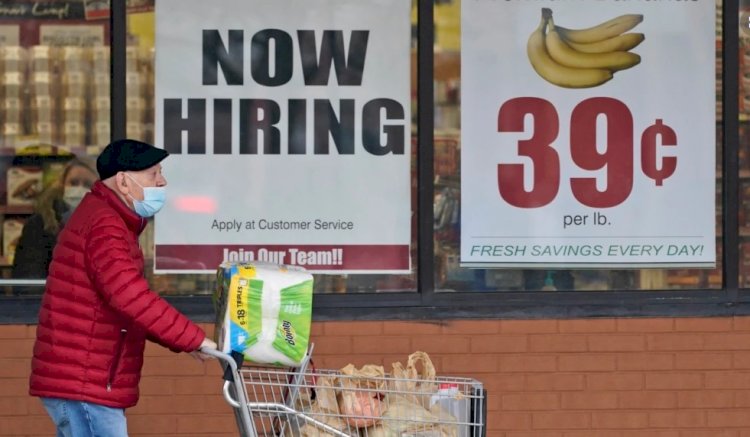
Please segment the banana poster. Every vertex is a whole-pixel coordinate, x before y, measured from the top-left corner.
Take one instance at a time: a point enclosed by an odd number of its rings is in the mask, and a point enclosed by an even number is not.
[[[471,267],[622,268],[673,267],[713,267],[716,262],[716,109],[717,105],[716,16],[714,0],[662,1],[623,0],[469,0],[461,5],[461,209],[461,265]]]

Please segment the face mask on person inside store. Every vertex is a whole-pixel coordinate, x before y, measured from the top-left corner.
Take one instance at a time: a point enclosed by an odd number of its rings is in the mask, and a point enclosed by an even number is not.
[[[89,192],[89,187],[84,186],[80,185],[74,186],[68,186],[64,187],[63,196],[62,198],[65,204],[72,210],[78,206],[85,195],[85,194]]]
[[[144,197],[142,201],[134,198],[133,196],[129,194],[133,202],[135,212],[140,216],[146,218],[154,216],[164,205],[166,198],[166,191],[165,187],[144,187],[129,174],[125,173],[132,181],[142,188]]]

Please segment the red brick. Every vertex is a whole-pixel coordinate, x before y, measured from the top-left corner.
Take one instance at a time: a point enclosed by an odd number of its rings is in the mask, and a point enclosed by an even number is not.
[[[654,411],[649,413],[649,426],[657,428],[668,428],[672,429],[679,428],[691,428],[706,427],[706,416],[705,412],[692,410],[694,411]]]
[[[174,354],[172,356],[162,357],[145,357],[142,376],[182,376],[205,375],[205,367],[207,364],[216,365],[213,362],[203,363],[196,362],[193,358],[183,354],[182,356]]]
[[[607,354],[562,354],[558,356],[558,369],[563,372],[570,371],[578,372],[585,371],[611,371],[616,369],[616,356]]]
[[[705,388],[708,389],[744,389],[742,390],[750,389],[750,372],[717,371],[713,372],[705,372]]]
[[[0,397],[0,416],[22,416],[28,414],[28,408],[26,398],[11,397]]]
[[[237,423],[233,415],[207,414],[202,415],[190,416],[178,416],[176,429],[178,433],[188,432],[199,433],[211,433],[232,432],[237,430]]]
[[[716,317],[712,318],[675,318],[675,331],[690,332],[729,332],[733,330],[732,328],[733,322],[731,318]]]
[[[502,372],[551,372],[557,370],[557,360],[555,355],[545,354],[547,355],[521,354],[502,354],[499,360],[499,370]]]
[[[466,355],[446,356],[443,360],[443,371],[449,374],[461,374],[479,372],[497,372],[499,365],[499,361],[496,355],[478,354]]]
[[[590,390],[611,390],[615,391],[626,390],[641,390],[644,385],[644,376],[639,373],[605,373],[603,374],[587,374],[585,378],[586,380],[586,387]]]
[[[562,437],[602,437],[602,432],[598,430],[590,431],[592,430],[574,430],[572,431],[566,431],[562,432]],[[621,437],[621,431],[608,431],[606,435],[609,437]]]
[[[28,325],[0,325],[0,340],[11,339],[16,339],[35,338],[35,329],[36,325],[34,325],[34,337],[29,337],[27,334],[29,328]]]
[[[520,413],[522,412],[514,413],[502,412],[500,413],[495,413],[487,416],[487,428],[490,430],[527,430],[531,428],[531,423],[532,419],[530,413]]]
[[[565,410],[580,410],[615,409],[617,408],[618,395],[614,393],[592,392],[574,392],[572,393],[563,393],[561,399],[561,408]]]
[[[675,333],[665,333],[663,334],[653,334],[647,335],[647,350],[664,351],[687,351],[691,350],[696,351],[704,350],[704,343],[703,336],[693,334]]]
[[[495,334],[500,332],[501,322],[496,320],[451,320],[441,327],[441,333],[447,335],[460,334],[458,335],[475,334],[481,335],[484,334]]]
[[[614,332],[616,329],[616,323],[615,319],[573,319],[569,320],[562,320],[558,321],[558,328],[560,333],[603,333]]]
[[[482,377],[481,380],[489,393],[503,393],[511,391],[523,391],[526,386],[523,377],[513,373],[507,373],[499,372],[497,373],[489,374]]]
[[[129,410],[127,411],[128,431],[131,436],[144,435],[165,435],[176,430],[177,423],[177,415],[131,415]]]
[[[750,316],[736,316],[732,318],[733,330],[736,331],[750,331]]]
[[[565,435],[561,432],[557,431],[548,431],[544,432],[536,431],[531,432],[525,431],[507,431],[502,434],[505,437],[562,437]]]
[[[401,353],[408,354],[414,351],[409,337],[395,336],[385,336],[381,335],[376,337],[364,336],[354,336],[352,339],[352,352],[355,354],[364,354]]]
[[[645,338],[640,335],[626,335],[619,334],[615,335],[592,335],[587,337],[588,346],[588,350],[595,352],[607,352],[644,351],[646,345]]]
[[[348,335],[371,335],[373,336],[382,335],[384,331],[384,323],[380,321],[366,321],[364,322],[327,322],[325,326],[325,335],[340,335],[345,332]]]
[[[175,393],[175,386],[182,386],[188,388],[198,380],[203,381],[208,379],[204,378],[182,378],[178,380],[170,377],[157,377],[151,376],[142,378],[139,387],[141,395],[149,396],[152,395],[160,396],[158,395],[168,396]],[[220,385],[220,381],[215,381],[215,385]]]
[[[740,350],[742,351],[747,349],[747,344],[750,343],[750,333],[723,333],[719,334],[707,334],[702,337],[705,339],[705,346],[704,350]]]
[[[622,332],[646,332],[650,333],[659,332],[668,332],[674,330],[674,319],[668,318],[627,318],[625,319],[616,319],[617,331]]]
[[[0,378],[26,378],[30,375],[31,359],[11,358],[0,359]]]
[[[617,394],[620,408],[629,409],[674,409],[678,405],[676,392],[662,391],[631,391]]]
[[[642,437],[646,436],[651,437],[682,437],[681,431],[673,430],[659,430],[649,429],[647,433],[643,430],[621,430],[619,437]]]
[[[732,367],[736,369],[750,370],[750,352],[732,352]]]
[[[668,353],[622,353],[617,355],[617,369],[626,371],[657,370],[669,370],[674,369],[674,363],[675,359],[674,354]]]
[[[682,391],[678,392],[678,409],[698,409],[721,408],[729,408],[734,406],[735,399],[735,395],[733,391],[701,390],[697,391]]]
[[[442,327],[449,322],[425,321],[427,322],[388,322],[383,325],[383,333],[387,335],[393,335],[393,334],[409,336],[424,335],[431,335],[436,336],[441,333]]]
[[[536,412],[532,414],[532,425],[534,429],[556,429],[560,430],[571,429],[585,429],[591,427],[591,416],[589,413],[575,412]]]
[[[580,390],[584,389],[585,383],[585,374],[569,374],[556,372],[549,374],[528,374],[526,377],[526,389],[537,391],[559,391]]]
[[[623,428],[628,429],[645,428],[648,426],[649,414],[645,412],[622,411],[610,412],[597,411],[592,413],[591,419],[593,428],[602,430],[605,429],[618,429]]]
[[[723,370],[732,368],[732,357],[731,353],[706,352],[688,352],[676,354],[675,368],[679,370]]]
[[[0,431],[0,435],[7,436],[23,436],[35,434],[49,436],[55,435],[55,428],[53,423],[48,416],[20,416],[12,417],[2,417]]]
[[[501,409],[504,411],[525,411],[540,410],[544,411],[557,410],[560,408],[560,404],[559,395],[554,393],[538,393],[536,394],[513,394],[501,395]]]
[[[521,335],[478,335],[473,337],[467,338],[466,342],[471,344],[471,353],[523,352],[529,350],[528,337]]]
[[[530,334],[553,333],[558,333],[558,322],[555,320],[502,320],[500,323],[500,332],[505,333]]]
[[[710,429],[710,437],[748,437],[743,430],[730,430]],[[682,430],[680,433],[680,437],[707,437],[707,430]]]
[[[561,334],[551,335],[548,334],[544,335],[533,335],[529,336],[529,351],[536,352],[581,352],[587,350],[587,338],[585,335],[565,334]]]
[[[700,373],[673,372],[667,373],[651,373],[646,375],[646,383],[645,388],[651,390],[673,389],[674,390],[690,390],[703,388],[704,384],[704,376]]]
[[[6,396],[27,396],[29,388],[29,380],[26,378],[2,378],[0,381],[0,394]],[[2,365],[2,361],[0,361],[0,365]]]
[[[443,336],[420,335],[411,337],[411,346],[414,350],[418,350],[426,352],[431,355],[440,353],[445,354],[465,354],[470,352],[470,337],[455,336]]]
[[[336,353],[337,354],[349,354],[353,352],[352,341],[352,336],[338,336],[328,335],[315,342],[315,345],[312,356],[314,357],[320,354]]]
[[[325,335],[325,322],[312,322],[311,325],[310,337],[313,338],[324,337]]]
[[[743,409],[739,410],[710,410],[706,412],[706,425],[710,427],[721,428],[729,428],[733,427],[742,428],[746,428],[750,427],[750,414],[747,414],[747,410]]]

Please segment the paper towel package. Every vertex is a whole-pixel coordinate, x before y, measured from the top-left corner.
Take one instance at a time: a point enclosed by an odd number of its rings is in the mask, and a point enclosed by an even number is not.
[[[235,351],[243,354],[246,359],[255,363],[291,366],[300,366],[308,348],[312,310],[313,276],[300,267],[272,264],[223,262],[217,270],[217,287],[212,300],[216,311],[216,341],[219,349],[226,353]]]

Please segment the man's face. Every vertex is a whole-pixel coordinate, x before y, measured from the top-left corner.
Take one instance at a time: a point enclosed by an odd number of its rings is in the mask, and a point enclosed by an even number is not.
[[[144,200],[143,187],[162,187],[167,185],[167,182],[162,173],[162,167],[160,163],[145,170],[126,172],[133,178],[129,179],[126,175],[124,176],[127,188],[132,197],[139,200]],[[133,179],[138,183],[133,183]]]

